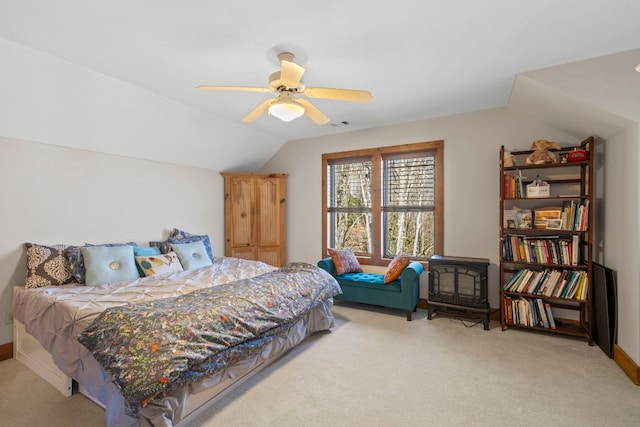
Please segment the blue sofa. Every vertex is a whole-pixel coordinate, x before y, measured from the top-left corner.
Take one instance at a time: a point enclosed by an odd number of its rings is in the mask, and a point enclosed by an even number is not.
[[[383,283],[383,274],[363,273],[346,273],[338,276],[333,260],[329,257],[319,261],[317,265],[335,277],[342,289],[343,293],[333,298],[337,299],[405,310],[407,321],[411,321],[412,314],[416,309],[419,297],[419,279],[423,269],[422,264],[415,261],[411,262],[403,271],[400,277],[396,280],[387,284]]]

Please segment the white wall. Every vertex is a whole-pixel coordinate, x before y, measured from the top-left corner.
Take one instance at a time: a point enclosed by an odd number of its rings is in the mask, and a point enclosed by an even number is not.
[[[12,328],[4,322],[11,308],[13,286],[24,284],[26,258],[22,244],[26,242],[45,244],[74,244],[134,241],[140,244],[165,238],[173,227],[199,234],[209,234],[215,254],[224,254],[223,232],[223,180],[218,172],[203,169],[130,158],[22,141],[0,137],[0,344],[12,342]]]
[[[288,259],[315,263],[321,257],[321,153],[344,151],[355,149],[443,139],[445,152],[445,254],[489,258],[491,262],[489,300],[493,308],[498,307],[499,295],[498,273],[499,253],[498,233],[499,185],[498,155],[500,146],[512,149],[528,149],[532,141],[539,139],[556,140],[562,145],[576,144],[590,135],[583,135],[578,139],[551,128],[540,121],[507,109],[497,109],[305,140],[288,142],[265,166],[262,172],[285,172],[289,174],[287,185],[287,233]],[[604,256],[604,264],[618,272],[618,344],[636,363],[640,363],[640,265],[637,260],[640,249],[640,133],[636,125],[604,142],[604,177],[598,177],[604,182],[605,210],[596,221],[602,221],[603,247],[598,249]],[[421,298],[427,295],[426,282],[421,283]]]
[[[636,363],[640,365],[640,265],[638,258],[640,251],[640,175],[639,171],[640,159],[640,134],[638,126],[636,125],[613,137],[608,138],[604,144],[605,168],[605,185],[604,252],[605,265],[617,271],[618,331],[618,344]]]
[[[217,170],[249,170],[259,168],[285,141],[256,131],[239,123],[232,123],[202,111],[116,79],[66,61],[0,38],[0,136],[36,142],[82,149]]]
[[[288,260],[317,263],[321,255],[321,154],[326,153],[444,139],[445,220],[444,253],[449,255],[488,258],[491,262],[489,277],[489,297],[492,308],[499,307],[498,265],[499,261],[499,187],[501,180],[499,169],[499,149],[502,144],[511,149],[528,149],[533,141],[540,139],[556,140],[564,146],[580,142],[575,138],[553,129],[540,122],[506,109],[496,109],[461,115],[365,130],[318,138],[288,142],[265,166],[262,172],[285,172],[289,174],[287,182],[287,230]],[[421,285],[421,298],[427,298],[426,280]]]

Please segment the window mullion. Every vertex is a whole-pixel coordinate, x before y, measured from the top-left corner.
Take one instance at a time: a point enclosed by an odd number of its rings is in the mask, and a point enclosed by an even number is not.
[[[382,161],[380,153],[376,152],[373,156],[372,161],[372,262],[378,262],[383,258],[382,247],[382,220],[383,220],[381,211],[382,201]]]

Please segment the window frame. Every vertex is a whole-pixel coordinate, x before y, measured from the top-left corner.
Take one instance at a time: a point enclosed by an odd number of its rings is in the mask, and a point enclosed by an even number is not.
[[[392,259],[384,257],[382,226],[383,217],[382,208],[382,160],[384,156],[404,154],[418,154],[429,151],[435,158],[435,208],[434,212],[435,240],[435,254],[442,254],[444,242],[444,140],[433,141],[354,150],[334,153],[326,153],[322,155],[322,257],[328,257],[328,208],[327,203],[328,191],[327,168],[331,162],[370,158],[372,163],[372,205],[371,209],[372,239],[371,256],[356,254],[359,262],[364,265],[387,266]],[[427,262],[423,258],[420,262]]]

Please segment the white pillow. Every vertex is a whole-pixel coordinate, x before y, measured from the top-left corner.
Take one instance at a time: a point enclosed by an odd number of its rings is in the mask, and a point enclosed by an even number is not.
[[[170,252],[166,254],[143,256],[136,256],[135,260],[138,265],[146,277],[152,276],[165,275],[175,272],[184,271],[184,270],[175,252]]]

